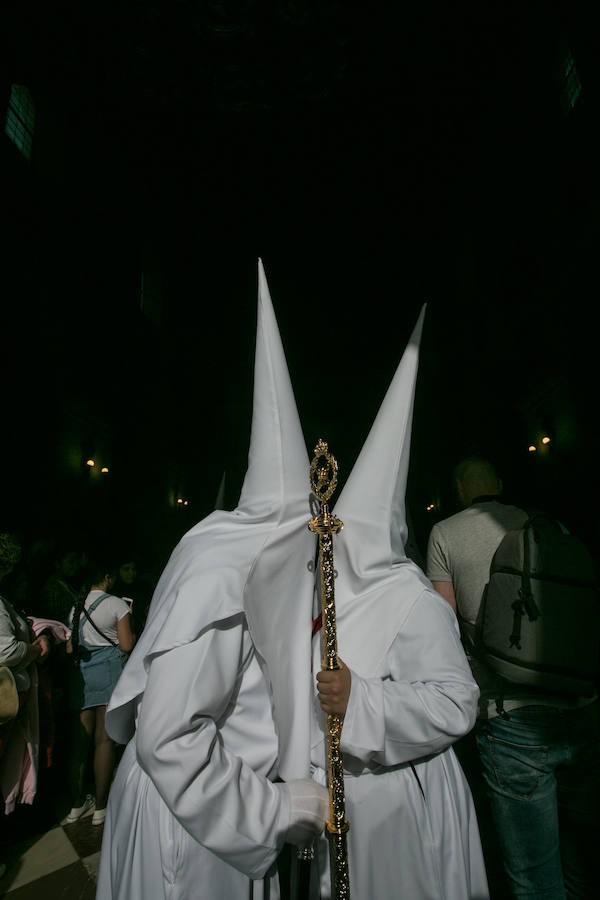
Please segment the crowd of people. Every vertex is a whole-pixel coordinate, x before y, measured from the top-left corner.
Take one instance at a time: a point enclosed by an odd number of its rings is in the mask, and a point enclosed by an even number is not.
[[[91,551],[72,539],[60,544],[44,540],[28,541],[6,526],[0,534],[0,795],[4,814],[0,819],[0,841],[7,843],[12,831],[7,818],[23,805],[30,807],[36,804],[41,784],[52,784],[53,794],[60,792],[73,804],[67,820],[73,822],[94,806],[93,823],[100,825],[104,820],[107,797],[118,754],[117,746],[104,729],[104,710],[131,650],[144,627],[152,592],[152,583],[139,572],[135,554],[107,549]]]

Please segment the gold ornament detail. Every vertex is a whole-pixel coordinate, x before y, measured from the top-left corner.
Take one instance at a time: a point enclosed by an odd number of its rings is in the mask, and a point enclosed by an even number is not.
[[[327,442],[320,439],[317,444],[314,450],[315,455],[311,463],[310,470],[310,485],[313,493],[321,503],[327,502],[334,492],[337,485],[338,471],[337,461],[329,451]]]
[[[310,486],[314,495],[320,502],[319,514],[310,521],[308,526],[311,531],[319,536],[337,534],[344,528],[343,523],[335,516],[330,513],[328,502],[337,485],[338,471],[337,461],[329,451],[327,443],[320,439],[317,444],[314,451],[315,455],[310,466]],[[331,569],[327,577],[333,577],[333,550],[331,550]],[[321,563],[321,575],[323,579],[323,563]],[[331,584],[331,594],[333,597],[333,584]]]

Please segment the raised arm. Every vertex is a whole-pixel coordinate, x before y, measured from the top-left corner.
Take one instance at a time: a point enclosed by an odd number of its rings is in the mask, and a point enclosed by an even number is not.
[[[352,673],[351,690],[342,732],[342,750],[360,760],[390,766],[411,761],[444,749],[471,729],[475,722],[479,692],[460,642],[456,618],[446,603],[430,591],[425,591],[414,607],[389,651],[379,676],[366,679]]]

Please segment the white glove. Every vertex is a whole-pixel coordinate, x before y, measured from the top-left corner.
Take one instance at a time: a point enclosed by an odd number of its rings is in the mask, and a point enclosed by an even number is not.
[[[321,833],[329,816],[329,795],[328,790],[311,779],[301,779],[286,783],[284,787],[288,790],[291,802],[290,821],[286,837],[286,841],[299,847],[303,847],[311,844],[315,837]]]

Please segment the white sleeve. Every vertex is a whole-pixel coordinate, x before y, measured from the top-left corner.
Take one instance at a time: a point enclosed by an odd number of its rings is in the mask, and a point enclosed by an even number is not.
[[[475,723],[479,693],[461,644],[455,615],[447,603],[432,592],[426,590],[414,607],[388,653],[384,677],[362,678],[352,672],[351,691],[341,737],[341,749],[364,763],[371,762],[386,766],[391,766],[415,760],[442,750],[469,731]]]
[[[111,595],[110,600],[110,608],[111,612],[115,617],[118,622],[126,615],[131,613],[130,606],[121,598]]]
[[[284,841],[290,820],[290,793],[254,772],[250,766],[223,743],[218,724],[227,713],[239,681],[244,659],[244,623],[240,617],[230,621],[230,627],[212,628],[191,643],[171,650],[152,660],[139,717],[136,742],[139,763],[154,783],[168,807],[184,828],[202,845],[251,878],[261,878],[275,860]]]

